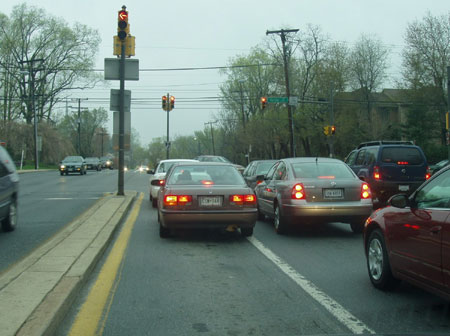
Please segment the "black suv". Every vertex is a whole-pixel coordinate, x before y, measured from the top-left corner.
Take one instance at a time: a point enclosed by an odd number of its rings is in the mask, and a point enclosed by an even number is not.
[[[361,179],[369,183],[372,192],[375,205],[385,205],[390,196],[399,193],[410,194],[418,188],[424,181],[430,177],[426,158],[421,148],[408,141],[374,141],[362,143],[346,157],[345,161],[358,176]]]
[[[0,148],[0,220],[3,231],[13,231],[17,224],[17,206],[19,177],[18,176],[15,165],[8,153],[1,145]]]

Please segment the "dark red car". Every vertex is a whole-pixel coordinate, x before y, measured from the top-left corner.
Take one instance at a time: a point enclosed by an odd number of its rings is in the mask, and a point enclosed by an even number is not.
[[[394,195],[389,201],[387,207],[375,211],[366,222],[364,230],[364,239],[368,270],[370,279],[373,285],[380,289],[390,289],[399,280],[404,280],[450,300],[450,166],[443,169],[422,185],[409,197],[405,195]]]

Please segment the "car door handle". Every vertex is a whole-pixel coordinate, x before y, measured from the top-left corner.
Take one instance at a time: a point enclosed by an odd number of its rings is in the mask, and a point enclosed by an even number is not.
[[[431,228],[430,231],[432,234],[436,234],[440,232],[442,228],[442,226],[435,226]]]

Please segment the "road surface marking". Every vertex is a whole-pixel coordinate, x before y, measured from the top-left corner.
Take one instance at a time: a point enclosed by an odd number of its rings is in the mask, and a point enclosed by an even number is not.
[[[69,334],[71,336],[77,335],[86,336],[102,334],[98,332],[99,324],[106,306],[108,302],[112,302],[121,272],[117,275],[123,261],[134,224],[138,216],[144,194],[140,193],[139,199],[133,208],[105,262],[96,280],[89,293],[87,298],[76,317]],[[103,318],[106,320],[106,316]]]
[[[246,238],[264,255],[296,283],[315,300],[327,310],[351,331],[355,334],[375,334],[375,332],[349,312],[337,302],[323,292],[314,284],[299,273],[269,249],[263,245],[260,241],[253,237]]]

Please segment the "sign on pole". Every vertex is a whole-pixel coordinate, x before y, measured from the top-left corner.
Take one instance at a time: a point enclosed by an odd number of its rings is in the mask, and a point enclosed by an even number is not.
[[[289,102],[289,98],[287,97],[268,97],[267,99],[268,103],[287,103]]]
[[[110,110],[113,111],[117,111],[117,113],[120,109],[120,90],[115,89],[111,89],[110,94]],[[131,98],[131,90],[124,90],[124,111],[126,112],[130,112]]]
[[[104,58],[104,80],[120,80],[120,58]],[[125,71],[124,80],[139,80],[139,59],[125,59]]]

